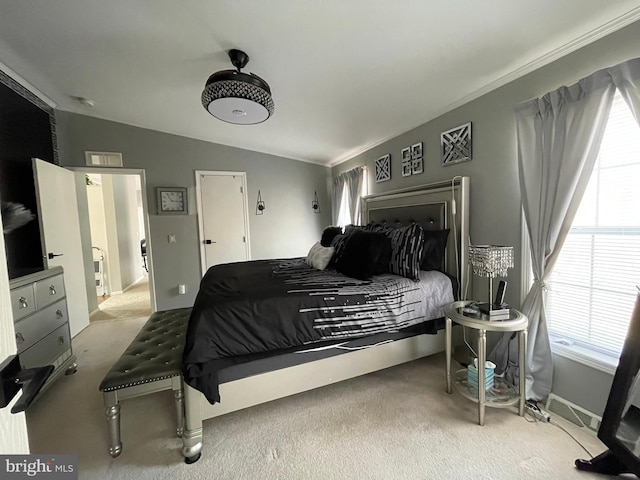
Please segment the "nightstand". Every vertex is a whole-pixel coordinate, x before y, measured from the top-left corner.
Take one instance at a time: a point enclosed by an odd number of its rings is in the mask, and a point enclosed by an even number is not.
[[[524,416],[525,407],[526,353],[528,318],[516,309],[510,309],[510,315],[508,320],[489,320],[488,316],[480,313],[468,313],[463,310],[476,302],[470,301],[457,301],[446,306],[444,310],[446,321],[446,392],[452,394],[452,383],[467,398],[478,403],[478,425],[484,425],[485,411],[485,406],[498,407],[506,407],[517,404],[519,416]],[[451,374],[452,334],[452,322],[478,331],[477,353],[479,366],[484,366],[486,359],[486,332],[517,332],[519,339],[519,389],[499,377],[494,377],[494,387],[487,391],[483,388],[475,388],[467,383],[467,370],[463,369],[456,372],[453,378]],[[485,368],[478,368],[478,385],[485,386]]]

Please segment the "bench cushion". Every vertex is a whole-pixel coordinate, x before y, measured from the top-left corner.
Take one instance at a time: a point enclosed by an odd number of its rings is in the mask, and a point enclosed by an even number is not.
[[[119,359],[105,376],[99,387],[100,391],[106,392],[155,381],[180,375],[182,357],[185,341],[185,335],[189,318],[192,308],[185,308],[154,312],[135,338]]]

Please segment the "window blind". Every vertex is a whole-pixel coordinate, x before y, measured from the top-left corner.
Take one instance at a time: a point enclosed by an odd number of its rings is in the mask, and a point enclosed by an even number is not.
[[[636,285],[640,285],[640,128],[619,92],[615,97],[599,154],[586,191],[549,281],[546,309],[549,333],[588,348],[619,358],[626,335],[637,292]]]

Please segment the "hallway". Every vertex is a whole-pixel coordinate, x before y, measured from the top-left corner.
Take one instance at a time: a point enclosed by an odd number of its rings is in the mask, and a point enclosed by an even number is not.
[[[149,284],[149,280],[146,274],[140,281],[125,291],[121,294],[112,295],[98,305],[99,311],[94,312],[91,316],[90,321],[120,320],[151,315]]]

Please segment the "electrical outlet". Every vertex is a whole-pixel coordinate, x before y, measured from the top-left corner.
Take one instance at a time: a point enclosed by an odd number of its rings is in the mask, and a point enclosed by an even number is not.
[[[525,402],[525,412],[529,414],[536,419],[543,422],[550,422],[550,417],[549,413],[541,409],[535,404],[530,402]]]

